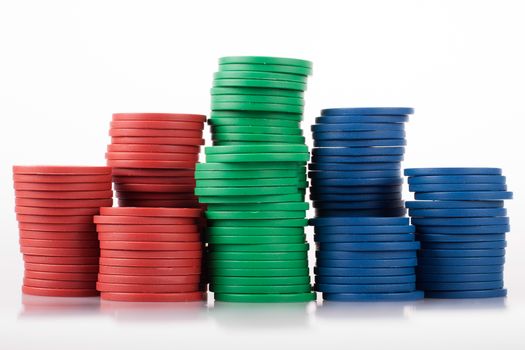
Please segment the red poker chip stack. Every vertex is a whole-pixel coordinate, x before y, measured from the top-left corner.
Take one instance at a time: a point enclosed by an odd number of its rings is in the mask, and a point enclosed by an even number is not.
[[[16,210],[19,229],[21,251],[24,259],[25,273],[22,290],[26,294],[49,296],[80,297],[98,295],[96,285],[98,269],[99,249],[96,228],[93,222],[93,216],[98,214],[100,206],[111,206],[113,194],[111,188],[111,167],[59,166],[13,166]]]
[[[108,147],[106,155],[107,165],[113,167],[113,177],[119,207],[173,207],[178,208],[199,207],[198,201],[194,194],[195,183],[194,174],[195,166],[198,161],[200,146],[204,144],[203,135],[204,123],[206,119],[205,115],[187,114],[141,113],[119,113],[113,115],[110,129],[111,143]]]
[[[206,299],[201,281],[202,259],[202,245],[198,221],[202,214],[200,208],[165,208],[109,207],[100,209],[100,215],[94,217],[100,243],[100,265],[97,286],[103,300],[152,302],[187,301],[200,301]]]

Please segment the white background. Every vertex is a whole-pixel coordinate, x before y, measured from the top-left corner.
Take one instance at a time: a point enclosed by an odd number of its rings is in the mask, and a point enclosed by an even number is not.
[[[426,348],[524,349],[525,283],[522,276],[525,265],[524,204],[520,194],[525,192],[523,145],[525,61],[523,1],[423,1],[327,1],[197,1],[0,1],[0,120],[1,126],[0,219],[2,239],[0,246],[0,349],[111,349],[196,348],[211,345],[219,349],[284,347],[303,348],[317,347],[399,349]],[[502,300],[464,301],[428,301],[408,305],[358,304],[339,306],[291,305],[252,307],[224,304],[212,308],[165,305],[154,306],[109,304],[99,305],[96,300],[49,300],[21,297],[22,260],[18,248],[11,175],[12,164],[103,164],[109,122],[112,112],[209,112],[209,92],[218,57],[228,55],[269,55],[309,59],[314,62],[314,74],[309,81],[304,129],[309,138],[309,127],[321,108],[355,106],[414,106],[417,112],[407,125],[408,143],[405,166],[502,166],[516,200],[507,202],[513,229],[509,236],[506,276],[509,298]]]

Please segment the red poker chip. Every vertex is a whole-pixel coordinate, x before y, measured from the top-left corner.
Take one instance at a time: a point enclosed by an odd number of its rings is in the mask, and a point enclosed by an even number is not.
[[[146,250],[157,250],[161,251],[168,250],[202,250],[202,242],[142,242],[120,241],[100,241],[100,247],[102,249],[132,250],[137,250],[141,251]]]
[[[13,174],[26,174],[49,175],[53,174],[64,175],[71,175],[75,174],[84,175],[100,175],[111,174],[111,168],[104,166],[13,166]]]
[[[95,240],[55,240],[33,239],[25,239],[23,238],[19,240],[20,245],[24,247],[30,247],[53,248],[99,248],[99,242]]]
[[[104,292],[100,292],[100,298],[104,300],[118,301],[127,302],[191,302],[204,301],[206,298],[205,293],[201,292],[175,293],[122,293]]]
[[[33,207],[15,206],[15,211],[17,214],[26,215],[49,216],[91,216],[99,214],[99,208],[73,208],[69,209],[65,208],[43,208]]]
[[[113,193],[111,190],[91,191],[29,191],[15,190],[15,196],[18,198],[45,199],[75,199],[73,200],[82,199],[107,199],[113,197]]]
[[[153,260],[162,259],[187,259],[198,258],[202,257],[202,250],[189,250],[185,251],[181,250],[173,251],[132,251],[120,250],[100,249],[100,258],[106,258],[129,259],[149,259]]]
[[[31,215],[17,214],[16,217],[19,222],[29,223],[52,224],[84,224],[93,223],[93,215],[88,215],[66,216],[57,216],[35,215]]]
[[[202,210],[194,208],[145,208],[137,207],[131,208],[109,207],[100,208],[100,215],[111,216],[130,216],[134,217],[138,216],[151,217],[159,217],[182,218],[199,218],[202,214]]]
[[[23,286],[21,291],[25,294],[38,296],[57,297],[87,297],[98,296],[99,292],[93,289],[63,289],[43,288],[31,287],[27,286]]]
[[[185,154],[189,154],[198,155],[200,152],[200,146],[168,145],[142,144],[131,144],[127,145],[121,144],[111,144],[107,146],[107,152],[135,152],[158,153],[168,153]]]
[[[128,184],[126,183],[135,184],[152,184],[185,185],[192,185],[194,188],[197,182],[193,176],[183,177],[164,177],[142,176],[115,176],[113,179],[114,182],[120,184]]]
[[[125,152],[108,152],[104,155],[106,159],[117,160],[149,160],[172,161],[188,161],[197,162],[199,157],[198,158],[198,154],[188,154],[180,153],[182,154],[172,153],[147,153]]]
[[[195,122],[173,121],[113,121],[109,124],[111,129],[139,130],[152,130],[156,131],[161,130],[175,130],[192,131],[196,131],[204,129],[204,123]]]
[[[195,169],[148,169],[126,168],[119,167],[113,169],[113,176],[141,176],[164,177],[194,177]]]
[[[26,174],[14,174],[13,179],[15,183],[46,184],[58,184],[62,185],[69,184],[87,184],[106,183],[111,182],[111,174],[103,175],[42,175],[32,174],[34,175]]]
[[[111,266],[134,267],[143,267],[141,268],[150,267],[200,267],[202,264],[202,260],[199,256],[199,258],[192,258],[170,259],[132,259],[110,258],[100,258],[99,265]]]
[[[171,284],[161,285],[133,284],[127,284],[107,283],[97,282],[96,285],[97,290],[104,292],[127,293],[175,293],[198,292],[201,288],[199,283],[181,284],[177,284],[169,285]]]
[[[195,219],[180,219],[185,222],[189,221],[192,224],[168,225],[164,225],[146,224],[142,225],[136,224],[97,224],[97,230],[100,234],[102,232],[117,233],[169,233],[174,234],[181,233],[192,233],[199,232],[199,226],[195,223]]]
[[[15,190],[24,191],[49,191],[53,192],[72,191],[104,191],[111,190],[112,186],[111,181],[106,182],[92,183],[33,183],[15,182],[14,185]]]
[[[118,203],[120,207],[155,207],[178,208],[187,208],[198,207],[199,203],[195,200],[155,200],[139,199],[135,200],[119,199]]]
[[[112,266],[100,265],[99,270],[99,274],[116,275],[121,275],[125,276],[129,275],[136,276],[181,276],[190,275],[201,274],[201,266],[179,267],[132,267]]]
[[[171,137],[194,138],[202,138],[203,132],[202,128],[196,129],[135,129],[111,128],[109,132],[109,136],[118,137]]]
[[[97,273],[69,273],[47,272],[25,270],[25,278],[42,279],[47,280],[70,281],[97,281]]]
[[[23,281],[24,286],[42,288],[67,289],[89,289],[96,290],[96,281],[66,281],[48,280],[40,279],[24,278]]]
[[[33,271],[49,272],[72,273],[98,273],[99,268],[98,264],[87,265],[77,264],[73,265],[59,264],[46,264],[25,262],[24,265],[25,269]]]
[[[99,241],[129,241],[152,242],[197,242],[201,241],[201,237],[200,233],[186,233],[184,234],[180,233],[176,234],[150,233],[114,233],[102,232],[98,234]]]
[[[196,161],[167,161],[145,160],[109,160],[108,158],[107,162],[108,166],[117,167],[153,168],[172,169],[194,169],[196,165]]]
[[[196,223],[194,218],[171,217],[137,216],[126,216],[104,215],[98,215],[93,217],[96,224],[123,225],[191,225]]]
[[[201,277],[202,276],[194,274],[175,276],[149,276],[145,275],[141,276],[123,275],[111,275],[99,273],[98,278],[98,282],[105,283],[130,284],[151,284],[155,285],[178,284],[187,284],[200,283]]]
[[[74,231],[81,232],[96,232],[96,227],[93,223],[83,224],[56,224],[48,223],[50,224],[42,223],[28,223],[20,222],[18,225],[20,230],[46,231],[51,232],[76,232]]]
[[[15,198],[15,204],[18,206],[23,206],[45,208],[92,208],[109,207],[113,205],[113,199],[87,199],[83,200],[69,199],[43,199],[21,198]]]
[[[94,265],[98,265],[99,261],[98,256],[89,257],[75,256],[64,257],[56,256],[48,256],[28,255],[24,255],[23,258],[24,262],[29,263],[39,264],[58,265],[87,265],[85,266]]]
[[[82,249],[80,248],[51,248],[29,247],[21,247],[20,249],[23,254],[32,255],[37,255],[51,257],[99,257],[99,249],[89,248]]]
[[[199,146],[204,145],[205,141],[201,138],[172,137],[115,137],[114,135],[111,139],[112,144],[144,144],[167,145],[180,145]]]
[[[116,191],[117,197],[123,199],[136,199],[159,200],[196,200],[199,198],[192,192],[194,191],[188,192],[173,193],[169,192],[168,193],[158,192],[136,192]]]
[[[116,113],[112,115],[112,121],[135,121],[158,122],[160,121],[165,122],[190,122],[203,123],[207,120],[205,115],[194,114],[178,113],[177,114],[171,113]]]
[[[88,240],[96,241],[98,240],[98,236],[96,232],[59,232],[39,231],[19,230],[19,237],[23,239],[28,239],[51,240],[55,241],[62,240],[90,241]]]
[[[176,193],[178,192],[189,193],[195,190],[195,185],[191,184],[185,184],[181,185],[173,184],[146,184],[116,183],[114,188],[118,191],[133,192],[167,192]]]

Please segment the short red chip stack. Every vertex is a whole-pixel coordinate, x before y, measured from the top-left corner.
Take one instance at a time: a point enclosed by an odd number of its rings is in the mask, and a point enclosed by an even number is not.
[[[200,208],[142,208],[118,207],[116,208],[101,208],[100,214],[94,218],[97,228],[101,249],[100,268],[97,288],[101,293],[101,299],[119,301],[199,301],[205,299],[201,282],[202,246],[198,221],[202,214]]]
[[[119,206],[124,207],[173,207],[178,208],[199,207],[198,201],[194,194],[195,183],[194,176],[195,165],[198,161],[200,146],[204,144],[202,136],[204,125],[206,119],[205,115],[187,114],[141,113],[119,113],[113,115],[110,131],[111,141],[106,153],[107,165],[113,167],[113,178]]]
[[[13,166],[13,173],[16,201],[15,210],[19,224],[20,246],[24,257],[25,269],[23,293],[44,296],[62,296],[77,297],[98,295],[96,288],[99,254],[99,244],[93,218],[102,206],[111,206],[113,194],[111,188],[111,167],[30,166]]]

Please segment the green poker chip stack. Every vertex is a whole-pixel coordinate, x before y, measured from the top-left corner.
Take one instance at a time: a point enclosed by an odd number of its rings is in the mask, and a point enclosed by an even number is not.
[[[309,206],[305,199],[305,190],[308,185],[305,166],[310,157],[300,125],[302,119],[307,78],[311,73],[312,65],[308,61],[284,58],[245,56],[221,58],[211,91],[212,99],[211,127],[213,146],[205,149],[206,163],[198,164],[195,172],[196,186],[195,193],[202,204],[206,206],[207,230],[205,238],[208,245],[207,265],[210,287],[217,301],[232,302],[307,302],[315,299],[315,294],[311,290],[308,261],[308,245],[305,238],[304,228],[307,224],[306,215]]]

